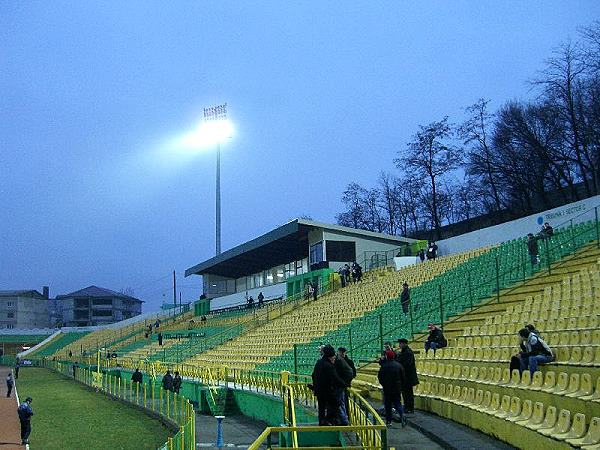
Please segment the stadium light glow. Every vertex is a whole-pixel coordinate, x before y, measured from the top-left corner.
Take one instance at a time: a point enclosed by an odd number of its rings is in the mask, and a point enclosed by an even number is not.
[[[193,151],[197,151],[212,147],[232,137],[234,132],[233,124],[228,120],[214,120],[212,121],[205,121],[194,131],[183,136],[179,143],[183,147]]]

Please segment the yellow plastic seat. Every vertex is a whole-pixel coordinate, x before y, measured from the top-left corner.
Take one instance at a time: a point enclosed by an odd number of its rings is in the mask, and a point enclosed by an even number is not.
[[[561,392],[562,395],[566,395],[574,393],[578,391],[580,386],[580,375],[577,373],[572,373],[569,377],[569,383],[567,389],[563,392]]]
[[[587,347],[584,347],[583,352],[580,363],[578,364],[582,365],[589,366],[594,364],[594,348],[589,346],[585,346]]]
[[[482,403],[478,406],[473,409],[475,409],[479,411],[484,412],[488,410],[491,404],[492,395],[490,391],[485,391],[483,394],[483,398]]]
[[[511,376],[512,376],[511,372],[509,368],[503,368],[501,372],[501,380],[497,383],[501,385],[506,385],[511,383]]]
[[[498,393],[493,393],[492,396],[491,402],[488,410],[483,412],[485,412],[491,415],[495,415],[499,410],[501,405],[501,401],[500,394]]]
[[[483,390],[479,389],[475,392],[475,397],[473,403],[472,401],[471,407],[474,409],[476,409],[482,404],[484,395]]]
[[[502,369],[498,367],[489,370],[492,370],[492,373],[489,377],[489,382],[492,384],[500,384],[502,379]],[[509,368],[504,370],[509,371]]]
[[[551,436],[555,439],[559,440],[576,439],[580,439],[585,435],[586,431],[586,419],[584,414],[578,413],[574,415],[571,426],[566,432],[554,434]]]
[[[453,371],[452,378],[456,379],[460,379],[461,371],[462,370],[461,366],[457,364],[458,365],[454,365]]]
[[[545,417],[545,408],[542,402],[535,402],[533,406],[532,414],[529,418],[525,420],[521,420],[517,421],[517,423],[531,429],[535,429],[531,427],[541,426],[543,424]]]
[[[543,391],[549,392],[556,388],[556,375],[554,371],[549,371],[545,373],[544,383],[541,389]],[[534,375],[535,377],[535,372]]]
[[[531,380],[531,384],[529,385],[529,389],[536,390],[541,390],[544,384],[544,376],[542,372],[541,371],[538,371],[534,372],[533,377]]]
[[[521,377],[520,373],[518,369],[513,369],[511,373],[511,375],[510,380],[508,384],[514,386],[519,386],[521,383]],[[524,373],[529,373],[529,371],[524,371]]]
[[[511,401],[511,397],[508,395],[503,395],[499,409],[494,413],[495,416],[501,418],[505,418],[509,416],[510,414]]]
[[[583,437],[579,438],[567,438],[566,441],[571,445],[577,447],[581,447],[585,448],[585,446],[600,445],[600,417],[593,417],[590,422],[587,432]]]
[[[446,384],[444,383],[439,383],[438,388],[438,396],[441,398],[446,398]]]
[[[536,424],[526,425],[527,428],[535,430],[544,429],[552,429],[556,425],[557,419],[557,411],[555,406],[549,406],[546,410],[542,423]],[[535,410],[534,415],[535,417]]]
[[[571,412],[565,409],[561,409],[555,424],[549,428],[542,428],[537,430],[540,434],[547,436],[551,436],[560,435],[568,432],[571,426]]]
[[[487,383],[488,377],[488,371],[487,367],[483,366],[479,368],[479,374],[478,381],[481,383]]]
[[[513,416],[507,417],[507,420],[511,422],[523,422],[528,421],[531,417],[533,413],[533,406],[531,400],[524,400],[520,406],[520,412],[517,416]],[[519,400],[519,397],[512,397]],[[511,405],[511,411],[513,408],[511,403]]]
[[[469,373],[468,379],[472,381],[476,381],[478,379],[479,375],[479,368],[476,366],[472,366]]]
[[[579,398],[588,396],[593,394],[593,387],[591,375],[588,373],[584,373],[580,375],[580,380],[578,390],[564,394],[569,397]]]
[[[578,346],[571,348],[571,356],[570,354],[569,364],[579,364],[582,358],[582,348]]]
[[[462,366],[461,373],[461,379],[469,379],[470,367],[465,365],[466,366]]]
[[[588,401],[600,401],[600,376],[598,376],[596,382],[595,388],[592,393],[585,396],[580,397],[581,400]]]

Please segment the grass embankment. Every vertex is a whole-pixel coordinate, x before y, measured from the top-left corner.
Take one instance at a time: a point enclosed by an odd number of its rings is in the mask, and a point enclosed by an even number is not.
[[[152,418],[136,408],[112,399],[101,393],[97,393],[83,385],[50,370],[37,368],[21,368],[17,385],[19,396],[22,402],[28,395],[33,398],[32,407],[34,411],[30,441],[32,450],[76,449],[91,450],[121,449],[126,450],[148,449],[155,450],[164,444],[171,431],[158,420]]]

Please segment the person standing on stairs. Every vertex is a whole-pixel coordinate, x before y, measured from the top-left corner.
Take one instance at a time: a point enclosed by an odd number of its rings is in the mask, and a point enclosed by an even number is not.
[[[403,428],[406,424],[406,419],[400,399],[401,394],[405,380],[404,370],[401,364],[395,360],[397,354],[392,350],[387,350],[385,354],[385,359],[382,363],[378,373],[378,379],[383,389],[383,393],[386,421],[386,425],[390,426],[392,423],[392,406],[399,413]]]
[[[400,295],[401,306],[403,311],[404,315],[408,315],[409,314],[410,302],[410,290],[407,282],[403,282],[403,288]]]
[[[338,421],[338,417],[339,405],[334,392],[339,388],[345,388],[345,383],[338,375],[334,364],[336,357],[335,349],[330,345],[326,345],[321,348],[322,357],[317,362],[312,373],[312,388],[317,398],[318,406],[318,418],[320,426],[331,425],[335,425]]]
[[[534,233],[529,233],[528,236],[527,244],[528,252],[532,266],[534,266],[538,264],[538,260],[539,248],[538,244],[537,239],[533,234]]]
[[[413,387],[419,384],[414,354],[408,343],[408,339],[402,338],[398,340],[400,352],[396,354],[396,359],[403,367],[405,375],[405,381],[402,390],[402,400],[404,404],[406,414],[414,414],[414,396]]]

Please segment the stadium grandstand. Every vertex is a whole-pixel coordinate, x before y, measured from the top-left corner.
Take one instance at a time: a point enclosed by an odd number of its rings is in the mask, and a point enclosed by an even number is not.
[[[378,359],[386,343],[405,337],[415,353],[419,382],[415,389],[417,414],[407,420],[417,428],[420,413],[465,425],[516,448],[600,449],[600,224],[598,220],[599,197],[592,197],[574,207],[570,205],[437,243],[444,252],[436,258],[422,263],[414,256],[420,242],[300,220],[295,221],[188,270],[188,275],[202,274],[223,288],[189,308],[165,312],[163,316],[145,315],[108,326],[69,329],[17,339],[40,341],[18,357],[69,374],[77,367],[77,379],[127,402],[158,411],[181,427],[170,442],[189,449],[202,442],[201,433],[194,434],[193,411],[219,416],[227,415],[234,406],[267,422],[268,426],[249,448],[258,448],[276,435],[280,447],[308,447],[391,448],[404,430],[386,426],[377,410],[382,401]],[[316,426],[315,398],[308,384],[322,343],[346,348],[358,371],[349,391],[349,426]],[[555,353],[555,359],[533,372],[509,369],[510,358],[519,352],[517,332],[528,323],[533,324]],[[245,301],[246,290],[267,290],[266,278],[288,270],[292,262],[302,269],[283,277],[260,307]],[[345,263],[357,260],[365,267],[362,281],[342,287],[337,269]],[[538,237],[539,251],[534,261],[528,249],[526,233],[536,233],[547,216],[555,217],[553,235]],[[447,347],[425,353],[424,346],[429,323],[439,325],[448,341]],[[183,374],[180,396],[161,392],[159,380],[168,369]],[[403,282],[411,288],[410,307],[405,311],[400,298]],[[318,281],[317,298],[305,294],[304,284]],[[231,306],[214,306],[220,298],[231,295],[239,301]],[[134,370],[141,369],[143,380],[140,386],[129,381]],[[169,405],[179,405],[177,418],[170,416]],[[342,236],[353,245],[332,243]],[[445,435],[433,439],[444,447]],[[340,251],[344,257],[329,257]]]

